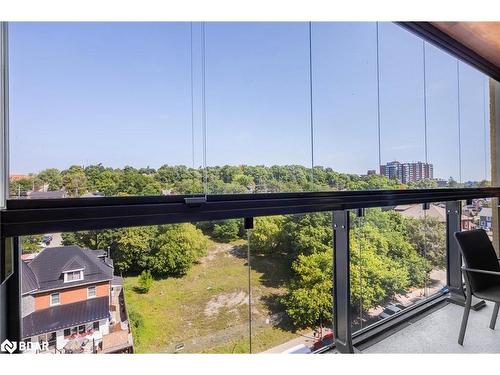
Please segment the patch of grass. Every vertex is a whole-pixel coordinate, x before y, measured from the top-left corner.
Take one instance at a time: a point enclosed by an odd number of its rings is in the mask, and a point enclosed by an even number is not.
[[[298,337],[297,334],[287,331],[282,330],[276,327],[269,326],[263,329],[260,329],[252,335],[252,353],[259,353]],[[204,350],[203,353],[217,354],[226,353],[250,353],[249,340],[249,336],[248,335],[239,337],[225,344]]]
[[[248,352],[248,284],[246,262],[246,244],[242,240],[229,245],[214,243],[212,247],[223,246],[240,246],[241,248],[231,254],[227,251],[217,251],[210,257],[193,266],[185,277],[154,280],[148,294],[137,293],[138,277],[126,277],[124,283],[127,304],[130,311],[142,317],[140,326],[132,327],[137,353],[175,352],[175,345],[184,344],[183,352],[206,352],[215,353]],[[269,316],[276,313],[276,299],[285,292],[283,286],[290,276],[289,263],[281,257],[261,257],[251,257],[251,280],[253,300],[252,309],[253,317],[256,321],[254,330],[253,347],[254,352],[262,351],[296,337],[291,330],[276,327],[270,324],[263,323]],[[245,292],[245,299],[235,306],[226,306],[222,304],[210,317],[205,312],[208,301],[217,302],[218,296],[236,295]]]

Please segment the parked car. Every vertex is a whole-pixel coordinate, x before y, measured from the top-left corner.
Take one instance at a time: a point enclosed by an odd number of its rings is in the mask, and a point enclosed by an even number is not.
[[[384,309],[378,316],[378,320],[382,320],[391,316],[403,310],[404,308],[405,307],[399,304],[388,304]]]
[[[311,350],[306,346],[302,344],[300,344],[298,345],[293,347],[282,352],[284,354],[310,354],[311,352]]]
[[[313,351],[315,351],[330,345],[333,344],[334,340],[333,332],[332,331],[328,331],[321,339],[319,339],[313,343]]]
[[[42,239],[43,244],[48,245],[50,244],[53,239],[53,236],[51,235],[44,235]]]

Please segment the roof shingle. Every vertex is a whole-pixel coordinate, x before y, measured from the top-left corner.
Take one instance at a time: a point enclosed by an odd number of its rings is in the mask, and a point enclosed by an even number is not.
[[[75,286],[92,282],[111,280],[113,276],[113,266],[97,257],[96,253],[92,250],[72,245],[74,246],[50,247],[45,249],[32,260],[29,264],[25,264],[33,273],[38,283],[38,292],[49,290]],[[75,281],[68,283],[64,283],[63,271],[83,269],[84,276],[83,280]],[[28,290],[30,286],[26,285],[26,289],[23,285],[23,290]],[[27,278],[23,278],[23,284],[25,279],[30,280]]]
[[[23,338],[35,336],[43,333],[52,332],[107,318],[109,317],[109,298],[106,296],[68,304],[56,306],[36,311],[23,318]]]

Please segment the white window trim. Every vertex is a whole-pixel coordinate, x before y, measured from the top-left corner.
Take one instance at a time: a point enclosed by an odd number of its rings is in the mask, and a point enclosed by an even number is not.
[[[97,296],[97,289],[96,285],[91,285],[87,287],[87,299],[89,299],[96,298]],[[92,297],[89,292],[91,288],[93,288],[95,292],[95,293]]]
[[[64,283],[69,283],[77,281],[81,281],[84,279],[83,270],[84,269],[76,269],[78,270],[73,270],[65,271],[64,274]],[[80,278],[75,280],[68,280],[68,273],[73,273],[75,272],[79,272],[80,274]]]
[[[50,296],[50,306],[55,306],[60,305],[60,293],[58,292],[54,292],[56,293],[51,293]],[[53,303],[53,300],[52,296],[57,294],[58,296],[58,301],[57,303]]]

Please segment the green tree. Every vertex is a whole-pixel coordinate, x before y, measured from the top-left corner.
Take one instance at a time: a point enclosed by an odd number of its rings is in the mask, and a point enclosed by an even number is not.
[[[114,170],[111,168],[106,168],[100,164],[95,165],[90,165],[85,168],[85,173],[87,180],[87,186],[89,191],[96,192],[100,192],[107,196],[112,196],[117,195],[121,192],[118,187],[122,177],[123,173],[120,169]]]
[[[60,190],[63,185],[63,179],[59,170],[55,168],[50,168],[40,172],[36,177],[37,180],[40,185],[44,185],[44,184],[48,185],[48,190],[51,191]]]
[[[26,196],[28,192],[29,192],[37,188],[35,181],[35,179],[31,177],[27,178],[25,178],[13,181],[10,182],[9,187],[9,193],[10,197],[19,197]]]
[[[154,248],[154,240],[158,230],[156,226],[148,226],[146,227],[135,227],[123,229],[120,230],[116,237],[116,242],[112,248],[112,257],[117,270],[124,273],[133,274],[138,274],[149,266],[149,260]]]
[[[43,239],[43,235],[27,235],[25,236],[21,236],[21,248],[23,253],[35,253],[40,251],[41,250],[41,246],[40,245]]]
[[[224,242],[228,242],[236,240],[240,238],[241,229],[242,225],[241,220],[235,219],[230,219],[218,222],[213,225],[212,234],[213,238],[220,241]]]
[[[114,249],[117,241],[118,236],[118,232],[115,230],[93,230],[89,231],[85,231],[62,233],[62,244],[65,246],[73,245],[77,245],[84,248],[95,249],[93,250],[101,249],[105,249],[109,248]]]
[[[153,284],[153,279],[150,271],[149,270],[146,270],[142,271],[138,278],[138,289],[139,289],[141,293],[148,293],[150,289]]]
[[[286,216],[284,221],[282,233],[284,251],[292,258],[294,258],[301,254],[309,254],[329,251],[332,247],[333,231],[331,221],[331,214],[327,213],[312,213],[314,214],[291,215]]]
[[[288,293],[282,299],[282,303],[285,305],[287,313],[297,327],[313,327],[320,325],[326,324],[331,321],[332,317],[332,250],[324,252],[314,253],[307,255],[299,255],[297,259],[293,262],[292,268],[296,276],[290,284]]]
[[[284,217],[279,215],[277,216],[259,217],[255,219],[254,228],[252,231],[251,240],[251,247],[253,252],[264,254],[268,254],[280,251],[282,247],[282,236]]]
[[[194,262],[196,262],[199,258],[205,254],[208,248],[208,241],[201,231],[193,225],[189,223],[183,224],[175,224],[162,226],[158,227],[158,232],[155,237],[153,251],[149,259],[149,267],[154,275],[159,277],[172,276],[177,277],[185,275]]]
[[[159,195],[163,186],[150,175],[142,174],[137,170],[132,167],[128,166],[123,169],[123,173],[120,175],[120,179],[117,188],[119,193],[123,193],[129,195]]]
[[[413,189],[433,189],[438,187],[436,180],[428,179],[424,179],[419,181],[413,182],[408,183],[408,188]]]
[[[427,260],[429,261],[431,266],[436,268],[443,269],[446,267],[446,229],[445,224],[434,218],[427,218],[424,220],[414,219],[408,221],[408,227],[406,233],[408,242],[414,244],[419,254]]]
[[[68,193],[72,196],[76,196],[77,197],[83,194],[87,191],[87,178],[85,174],[84,169],[80,166],[71,166],[70,168],[61,172],[62,176],[62,181],[63,185]]]
[[[362,301],[362,308],[366,310],[381,304],[388,298],[398,293],[404,292],[407,288],[411,286],[410,270],[405,263],[401,264],[398,256],[390,257],[390,247],[407,246],[402,244],[397,244],[392,240],[388,240],[383,232],[375,226],[365,223],[362,227],[354,229],[350,240],[351,252],[351,261],[350,265],[351,275],[351,299],[354,307],[357,309]]]

